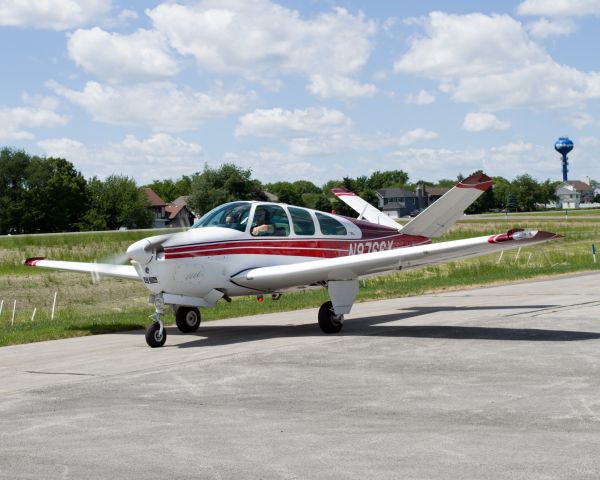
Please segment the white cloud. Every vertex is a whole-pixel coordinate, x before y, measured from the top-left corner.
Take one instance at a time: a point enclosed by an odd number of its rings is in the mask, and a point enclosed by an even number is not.
[[[118,19],[122,21],[127,21],[131,19],[135,19],[139,18],[139,14],[136,11],[128,9],[123,9],[118,15]]]
[[[107,14],[111,8],[111,1],[105,0],[0,0],[0,25],[23,27],[30,27],[42,29],[61,30],[74,28],[88,24]]]
[[[378,91],[374,84],[363,84],[353,79],[347,77],[334,75],[335,76],[311,75],[307,90],[316,96],[323,98],[346,99],[360,97],[372,97]]]
[[[0,141],[30,140],[34,138],[34,134],[30,130],[36,128],[50,128],[65,125],[68,121],[67,117],[60,115],[53,110],[55,106],[48,98],[42,102],[46,106],[36,107],[10,107],[0,106]]]
[[[426,130],[421,128],[417,128],[409,131],[399,137],[397,144],[401,146],[407,145],[411,145],[418,142],[423,141],[429,140],[437,138],[437,134],[434,132]]]
[[[331,155],[344,151],[372,151],[385,148],[402,146],[432,139],[437,137],[437,133],[420,128],[417,128],[406,132],[399,136],[378,133],[369,135],[357,134],[352,131],[353,125],[351,119],[338,110],[329,109],[321,107],[315,107],[302,110],[288,110],[277,108],[266,110],[258,109],[253,112],[240,117],[236,130],[236,136],[279,137],[287,140],[290,153],[300,157]]]
[[[422,89],[417,93],[412,93],[408,94],[405,98],[405,103],[408,104],[424,105],[431,104],[435,102],[435,96],[427,91]]]
[[[576,26],[574,22],[567,18],[562,18],[559,20],[549,20],[545,18],[542,18],[532,23],[527,25],[527,29],[533,37],[541,38],[545,38],[553,36],[568,36],[576,30]]]
[[[170,57],[164,39],[158,32],[146,30],[139,30],[129,35],[122,35],[107,32],[98,27],[86,30],[79,29],[70,36],[68,43],[69,56],[87,72],[112,81],[126,81],[155,80],[170,77],[176,75],[179,69],[176,61]]]
[[[596,123],[593,117],[589,113],[585,112],[577,112],[572,114],[569,118],[569,122],[577,128],[580,129],[584,128],[587,126],[592,125]]]
[[[394,63],[396,73],[408,73],[427,77],[440,81],[440,90],[449,94],[454,101],[476,103],[484,110],[497,110],[521,107],[548,108],[580,106],[588,100],[600,98],[600,72],[585,72],[556,63],[545,50],[530,39],[523,25],[507,15],[486,15],[482,14],[454,15],[433,11],[425,21],[426,36],[414,39],[409,51]]]
[[[512,122],[508,121],[500,121],[494,114],[483,112],[469,112],[465,117],[462,128],[468,131],[475,132],[479,132],[487,130],[504,130],[510,128]]]
[[[376,32],[376,22],[366,20],[362,13],[354,15],[342,8],[337,8],[328,13],[322,13],[311,19],[303,20],[298,11],[292,10],[266,0],[257,0],[250,2],[243,0],[202,0],[190,5],[165,3],[145,12],[153,21],[154,28],[166,36],[171,46],[181,54],[194,56],[201,69],[222,74],[236,74],[253,80],[269,82],[282,75],[295,74],[313,75],[345,77],[355,74],[366,64],[373,46],[370,39]],[[349,93],[355,94],[359,85],[355,84]]]
[[[94,82],[87,82],[83,91],[72,90],[56,83],[48,84],[57,94],[84,108],[95,121],[118,125],[142,126],[158,131],[176,132],[196,129],[205,121],[212,118],[236,113],[253,99],[253,95],[228,92],[200,92],[189,89],[178,89],[174,84],[167,82],[140,84],[131,86],[109,86]]]
[[[522,15],[555,16],[567,17],[571,16],[600,15],[600,0],[526,0],[517,6],[517,14]]]
[[[65,138],[49,139],[37,142],[37,146],[47,155],[63,157],[72,162],[78,170],[88,177],[97,176],[103,179],[112,174],[124,174],[135,178],[139,183],[148,183],[155,179],[172,178],[185,174],[189,174],[202,169],[202,147],[198,144],[187,142],[182,139],[162,133],[157,133],[145,139],[139,139],[132,135],[128,135],[120,142],[103,146],[87,146],[76,140]]]
[[[265,150],[236,153],[232,152],[227,152],[224,156],[223,161],[229,163],[233,163],[244,168],[250,168],[253,172],[253,177],[265,183],[280,181],[286,181],[307,180],[312,181],[319,185],[333,177],[331,175],[335,176],[330,165],[316,164],[306,159],[289,152],[282,152],[270,149],[263,149]]]
[[[408,73],[417,74],[436,79],[447,79],[458,76],[486,75],[505,72],[517,68],[522,68],[533,62],[539,63],[544,61],[549,57],[543,50],[528,38],[520,23],[507,15],[487,15],[476,13],[465,15],[456,15],[439,12],[431,12],[425,26],[427,36],[418,38],[413,41],[408,52],[395,62],[394,69],[397,73]]]
[[[582,136],[578,138],[577,137],[576,143],[579,145],[586,147],[599,147],[600,145],[600,139],[596,137],[586,136]]]
[[[398,136],[387,134],[376,134],[368,135],[345,132],[328,135],[320,135],[292,138],[289,143],[290,152],[299,156],[317,156],[334,155],[344,152],[352,151],[355,152],[364,152],[381,151],[391,147],[396,147],[405,146],[437,138],[437,133],[418,128],[406,132]]]
[[[514,142],[508,144],[485,148],[447,149],[417,148],[412,147],[396,151],[389,158],[381,161],[379,168],[383,170],[397,168],[400,161],[402,169],[408,172],[411,179],[425,179],[433,181],[443,178],[455,178],[460,173],[467,175],[480,169],[490,176],[501,176],[510,179],[527,173],[539,179],[549,178],[558,180],[560,176],[560,166],[551,146],[542,146],[524,142]]]
[[[347,130],[351,124],[351,120],[344,114],[338,110],[316,107],[312,107],[302,110],[287,110],[279,108],[267,109],[258,109],[241,117],[236,128],[236,135],[273,136],[298,137],[307,134],[326,135]]]

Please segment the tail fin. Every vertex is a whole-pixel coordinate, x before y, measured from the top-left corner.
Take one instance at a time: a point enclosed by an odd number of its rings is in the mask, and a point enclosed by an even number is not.
[[[359,213],[359,219],[363,218],[372,223],[383,225],[399,230],[400,226],[397,222],[379,210],[351,191],[341,187],[330,189],[336,196],[336,197],[348,205],[358,213]]]
[[[460,182],[453,188],[407,224],[401,230],[402,233],[412,235],[422,235],[430,238],[440,236],[450,229],[459,218],[463,215],[465,210],[482,194],[492,186],[492,179],[483,173],[473,175]]]

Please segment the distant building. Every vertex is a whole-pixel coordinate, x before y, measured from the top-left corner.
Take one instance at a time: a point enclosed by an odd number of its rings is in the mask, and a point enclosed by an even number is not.
[[[564,209],[572,209],[579,208],[581,201],[581,194],[575,190],[573,186],[567,185],[565,186],[558,187],[555,193],[558,199],[556,204],[557,208]]]
[[[146,197],[149,203],[154,215],[154,221],[153,228],[163,228],[167,226],[168,220],[165,213],[165,209],[167,205],[165,201],[149,187],[145,187],[143,190]]]
[[[390,188],[380,189],[376,191],[379,203],[379,207],[384,213],[393,218],[398,218],[409,215],[413,212],[424,209],[433,203],[450,190],[449,188],[433,187],[425,187],[420,184],[414,192],[401,188]]]
[[[168,204],[157,194],[150,187],[145,187],[143,190],[154,214],[154,228],[177,227],[189,227],[194,223],[195,217],[187,206],[187,197],[180,197]]]
[[[558,199],[557,204],[557,208],[568,209],[579,208],[581,203],[593,203],[595,194],[594,187],[585,182],[577,180],[565,181],[560,185],[558,187],[555,192]]]
[[[173,227],[187,227],[192,226],[195,220],[195,216],[187,205],[187,196],[181,196],[169,203],[165,209],[169,221],[168,226]]]

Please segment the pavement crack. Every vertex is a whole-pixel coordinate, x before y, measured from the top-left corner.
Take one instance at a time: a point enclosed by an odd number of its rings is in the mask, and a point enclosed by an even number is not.
[[[93,374],[86,373],[70,372],[55,372],[39,371],[27,370],[23,372],[26,373],[38,374],[51,375],[62,375],[83,376],[91,376],[93,377],[97,375]]]
[[[550,313],[562,310],[590,307],[591,306],[600,306],[600,301],[594,301],[584,302],[560,306],[560,305],[548,307],[544,308],[509,314],[504,315],[504,317],[512,317],[517,316],[537,314],[536,316],[546,313]],[[521,307],[526,309],[526,306]]]

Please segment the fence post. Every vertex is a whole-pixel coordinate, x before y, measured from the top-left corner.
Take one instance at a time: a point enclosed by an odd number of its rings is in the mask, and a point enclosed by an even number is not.
[[[57,297],[57,291],[55,291],[54,295],[52,308],[51,315],[51,320],[54,320],[55,312],[56,303]]]
[[[13,303],[13,307],[11,321],[11,328],[14,324],[14,320],[16,308],[16,298]]]

